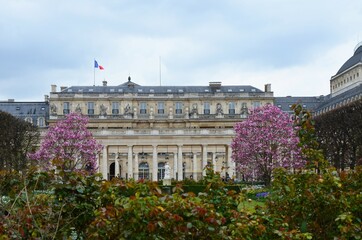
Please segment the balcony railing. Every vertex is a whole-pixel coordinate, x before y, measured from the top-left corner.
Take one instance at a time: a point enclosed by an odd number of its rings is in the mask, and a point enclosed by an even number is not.
[[[93,136],[127,136],[131,135],[136,136],[148,136],[161,135],[168,136],[166,135],[174,136],[178,135],[182,136],[187,135],[193,136],[194,135],[200,136],[201,135],[218,135],[225,136],[227,135],[234,136],[235,133],[233,129],[116,129],[118,130],[112,129],[92,129]]]
[[[192,114],[189,114],[189,118],[196,119],[204,120],[207,119],[218,119],[222,118],[227,119],[244,119],[248,116],[247,115],[235,114],[224,114],[220,115],[216,114],[198,114],[194,118]],[[113,113],[108,115],[102,115],[96,114],[95,115],[94,110],[89,112],[88,117],[92,119],[131,119],[135,118],[133,114],[127,115],[121,114],[117,114]],[[137,115],[137,119],[168,119],[170,115],[166,114],[160,114],[156,113],[151,115],[152,114],[146,113],[148,114],[139,114]],[[50,119],[62,119],[66,116],[65,115],[70,113],[70,111],[68,111],[64,110],[63,115],[52,115],[51,114]],[[171,116],[175,119],[186,119],[186,114],[175,114]]]

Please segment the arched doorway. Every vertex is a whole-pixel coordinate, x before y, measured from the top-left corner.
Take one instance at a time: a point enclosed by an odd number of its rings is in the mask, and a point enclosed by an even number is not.
[[[121,167],[119,164],[119,172],[117,177],[115,173],[116,172],[115,169],[115,162],[114,162],[110,164],[109,169],[108,179],[110,180],[115,177],[121,178],[119,177],[121,177],[120,175],[121,171]]]
[[[108,180],[113,180],[111,179],[115,177],[115,163],[114,162],[110,164],[109,169],[109,173]]]

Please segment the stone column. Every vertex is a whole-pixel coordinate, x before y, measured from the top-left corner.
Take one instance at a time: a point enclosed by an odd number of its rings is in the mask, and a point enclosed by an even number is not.
[[[212,152],[212,157],[213,171],[216,172],[216,152]]]
[[[157,181],[158,166],[157,157],[157,145],[153,145],[153,151],[152,168],[152,179],[153,181]]]
[[[174,156],[173,171],[173,177],[176,181],[176,178],[178,170],[178,161],[177,152],[174,152]]]
[[[206,170],[205,168],[207,164],[207,145],[202,145],[202,170],[203,176],[206,176]]]
[[[182,149],[182,145],[178,145],[178,154],[177,165],[178,175],[178,179],[179,181],[183,180],[183,164]]]
[[[101,162],[100,153],[98,153],[96,161],[96,165],[95,168],[97,169],[97,173],[101,173],[101,168],[100,170]]]
[[[133,153],[132,149],[133,151],[133,147],[132,145],[128,145],[128,158],[127,173],[128,173],[127,175],[128,179],[133,178]]]
[[[120,155],[117,151],[117,153],[115,157],[115,177],[120,177],[119,167]]]
[[[133,109],[133,118],[136,119],[138,118],[138,114],[137,109],[135,106]]]
[[[135,153],[134,169],[134,179],[137,180],[139,179],[139,170],[138,172],[139,167],[139,163],[138,154],[140,153],[136,152],[138,153]]]
[[[197,179],[198,177],[198,171],[199,173],[198,164],[197,153],[195,153],[197,152],[193,153],[193,178],[196,182],[198,179]]]
[[[101,165],[102,169],[101,171],[103,178],[103,179],[108,180],[108,147],[106,144],[103,149],[102,163]]]
[[[235,178],[235,166],[236,166],[234,161],[232,161],[232,153],[231,146],[227,145],[226,148],[227,165],[227,171],[229,175],[230,178]]]

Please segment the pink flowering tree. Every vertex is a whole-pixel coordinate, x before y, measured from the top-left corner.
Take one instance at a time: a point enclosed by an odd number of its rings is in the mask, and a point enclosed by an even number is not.
[[[288,114],[283,112],[277,107],[271,105],[267,105],[256,109],[251,112],[247,120],[236,124],[234,128],[236,135],[232,142],[232,157],[236,164],[236,170],[240,172],[248,180],[259,180],[264,181],[267,185],[271,184],[272,170],[279,167],[288,168],[300,168],[304,166],[305,162],[301,157],[301,151],[298,145],[299,139],[293,126],[293,121]]]
[[[102,149],[102,145],[97,142],[93,137],[90,131],[86,127],[88,122],[88,118],[76,113],[72,113],[67,115],[65,119],[50,127],[38,151],[28,157],[36,161],[41,168],[48,169],[54,167],[59,170],[64,171],[77,171],[87,173],[95,173],[97,169],[97,156]]]

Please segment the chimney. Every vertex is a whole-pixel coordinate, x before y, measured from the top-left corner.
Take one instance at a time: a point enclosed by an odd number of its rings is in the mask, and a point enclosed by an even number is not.
[[[209,87],[211,88],[212,92],[214,92],[218,89],[221,89],[221,82],[209,82]]]
[[[271,84],[265,84],[265,92],[271,92]]]
[[[14,102],[16,100],[12,99],[8,99],[8,102]]]
[[[60,88],[61,92],[63,91],[68,87],[64,86],[61,86]]]
[[[44,95],[44,101],[47,102],[49,101],[49,96],[48,95]]]
[[[56,92],[56,87],[58,86],[54,85],[51,85],[51,92]]]
[[[104,80],[102,83],[103,83],[103,86],[107,86],[107,81]]]
[[[209,82],[209,86],[212,88],[220,89],[221,87],[221,82]]]

